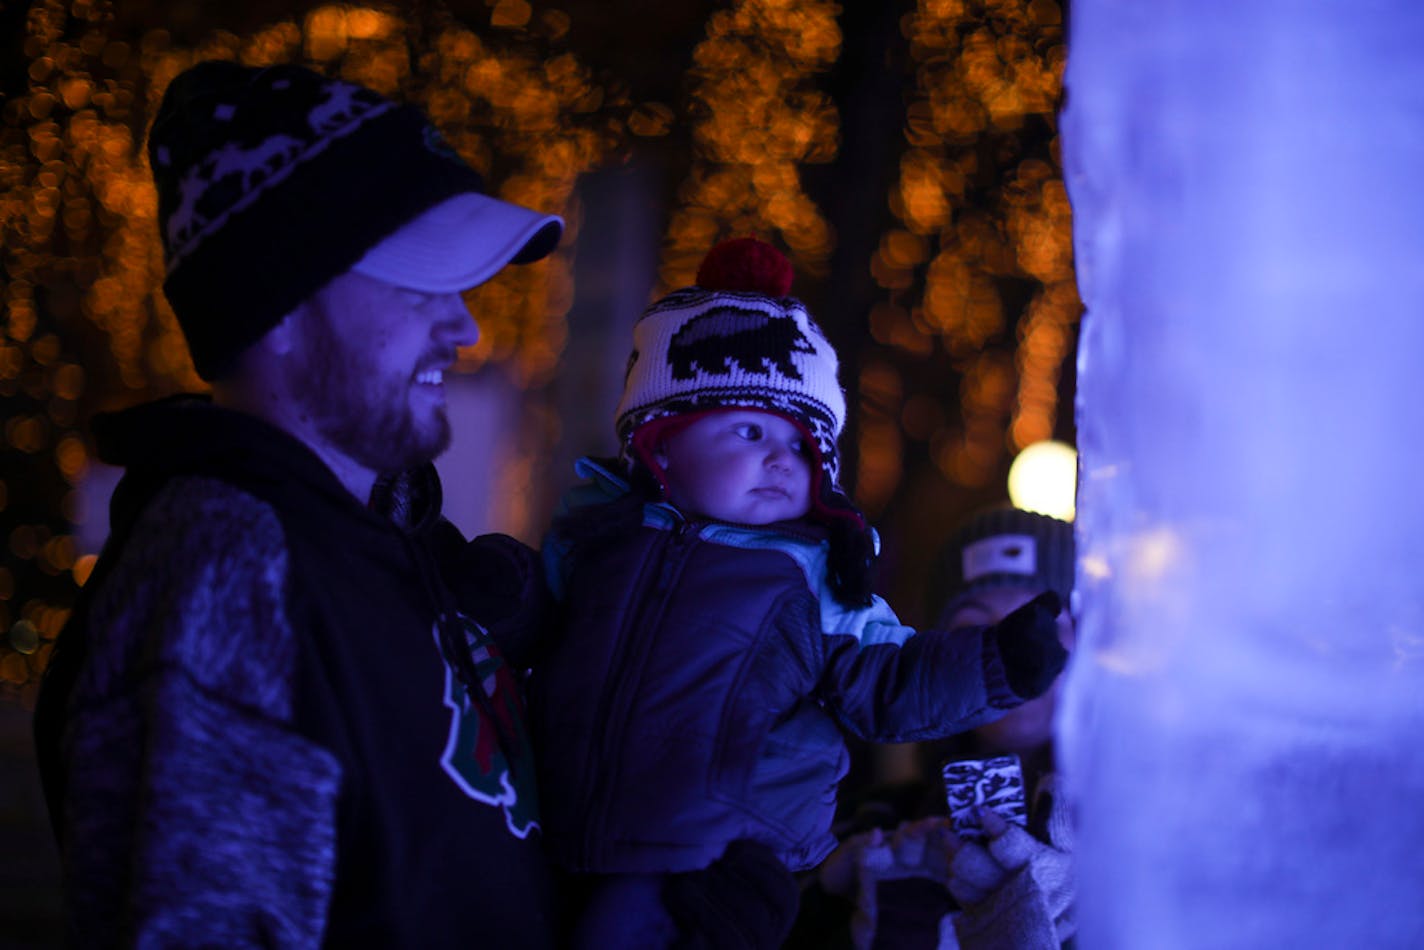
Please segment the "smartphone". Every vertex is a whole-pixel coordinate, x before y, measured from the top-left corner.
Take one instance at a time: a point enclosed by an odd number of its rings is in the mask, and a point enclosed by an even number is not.
[[[941,771],[952,827],[957,835],[967,840],[982,841],[987,837],[981,826],[977,811],[981,807],[988,807],[1008,821],[1023,826],[1027,826],[1027,807],[1021,763],[1016,755],[1004,755],[982,759],[952,760],[942,763]]]

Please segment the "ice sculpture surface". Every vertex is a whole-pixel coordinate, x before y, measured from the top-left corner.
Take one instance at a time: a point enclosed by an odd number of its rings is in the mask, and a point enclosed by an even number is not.
[[[1062,138],[1084,315],[1078,360],[1080,636],[1059,728],[1063,762],[1079,800],[1080,946],[1092,948],[1424,947],[1424,186],[1424,5],[1414,0],[1330,4],[1073,0]]]

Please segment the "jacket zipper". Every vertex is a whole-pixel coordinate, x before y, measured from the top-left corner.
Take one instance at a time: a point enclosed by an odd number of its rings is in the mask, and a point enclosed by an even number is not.
[[[674,527],[666,530],[652,570],[644,574],[652,580],[641,584],[637,593],[641,606],[619,631],[618,646],[610,671],[610,680],[602,694],[595,723],[604,723],[603,735],[599,744],[600,761],[604,767],[595,771],[584,823],[585,832],[584,855],[598,860],[588,862],[601,864],[604,856],[601,852],[595,854],[596,843],[603,840],[608,808],[602,804],[608,796],[612,781],[613,763],[617,762],[633,697],[628,687],[634,673],[629,668],[629,659],[645,656],[647,638],[660,620],[673,575],[697,540],[695,524],[680,517]],[[593,769],[594,759],[585,762],[586,771]]]

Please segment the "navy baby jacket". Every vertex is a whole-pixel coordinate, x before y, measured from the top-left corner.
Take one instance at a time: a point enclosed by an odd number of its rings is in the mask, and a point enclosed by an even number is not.
[[[879,597],[865,608],[846,608],[831,596],[826,581],[827,542],[821,530],[804,522],[755,527],[686,519],[668,503],[647,503],[638,524],[595,545],[573,546],[556,532],[544,545],[552,585],[564,608],[564,626],[533,680],[530,714],[538,755],[545,844],[557,863],[571,870],[602,873],[683,871],[706,867],[735,839],[751,838],[773,847],[792,871],[816,866],[837,844],[830,831],[838,783],[849,765],[843,731],[871,741],[902,742],[946,737],[992,720],[1022,701],[1009,688],[991,629],[917,632],[903,625]],[[596,480],[572,504],[605,503],[628,491],[619,477],[585,459],[578,471]]]

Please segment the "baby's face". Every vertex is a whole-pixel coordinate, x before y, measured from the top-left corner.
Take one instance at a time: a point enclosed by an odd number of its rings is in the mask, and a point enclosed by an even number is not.
[[[685,513],[733,523],[760,525],[800,518],[810,510],[811,471],[813,450],[805,444],[800,429],[784,417],[751,409],[734,409],[706,415],[670,437],[657,449],[657,460],[665,472],[671,502]]]

